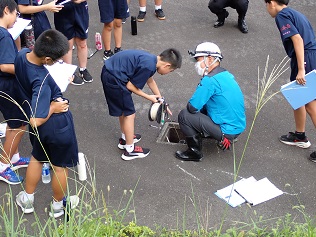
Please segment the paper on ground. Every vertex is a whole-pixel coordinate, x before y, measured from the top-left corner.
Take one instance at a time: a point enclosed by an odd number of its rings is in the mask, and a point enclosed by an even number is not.
[[[13,26],[12,28],[8,29],[9,32],[14,40],[16,40],[18,37],[26,27],[31,21],[32,20],[28,20],[21,18],[17,18],[17,20]]]
[[[69,84],[69,80],[73,75],[77,67],[76,65],[69,64],[62,62],[56,62],[56,63],[50,66],[45,66],[56,83],[59,87],[61,91],[61,92],[65,92]]]
[[[246,202],[246,200],[242,197],[235,191],[234,190],[238,187],[248,186],[249,185],[256,182],[256,179],[252,176],[246,179],[242,179],[239,181],[222,189],[217,191],[215,194],[216,195],[220,198],[222,199],[230,205],[230,206],[235,207],[240,205]]]
[[[240,185],[236,187],[235,186],[235,191],[241,196],[248,202],[253,205],[256,205],[269,200],[283,194],[284,193],[280,190],[266,178],[264,178],[256,182],[250,183],[246,185]]]

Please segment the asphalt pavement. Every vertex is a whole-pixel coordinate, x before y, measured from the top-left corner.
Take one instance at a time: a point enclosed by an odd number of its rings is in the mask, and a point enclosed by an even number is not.
[[[125,161],[120,158],[122,152],[117,147],[120,131],[117,119],[109,116],[103,93],[100,75],[103,64],[102,52],[97,52],[88,62],[88,69],[95,80],[82,86],[69,86],[64,96],[70,100],[70,108],[73,113],[79,148],[86,156],[95,174],[98,192],[105,192],[110,207],[117,209],[124,190],[135,189],[134,204],[138,224],[152,227],[156,224],[175,229],[185,216],[187,228],[197,228],[196,213],[193,203],[196,203],[201,222],[206,227],[218,227],[223,219],[227,227],[236,222],[255,220],[261,216],[265,219],[283,216],[287,213],[300,216],[299,212],[292,207],[300,204],[304,205],[307,214],[314,215],[316,210],[315,177],[316,164],[306,159],[313,150],[316,143],[315,129],[308,117],[306,132],[312,144],[311,148],[305,149],[287,146],[279,142],[278,137],[294,129],[293,111],[280,93],[269,100],[257,116],[252,131],[251,126],[255,116],[258,82],[258,75],[262,78],[268,55],[269,57],[268,72],[286,56],[275,22],[266,11],[264,1],[251,1],[246,19],[249,29],[249,34],[242,34],[237,27],[237,14],[234,9],[228,8],[230,14],[223,27],[216,29],[212,27],[216,18],[207,7],[208,1],[197,0],[193,1],[187,0],[177,1],[165,0],[162,5],[166,15],[166,20],[158,20],[154,15],[154,1],[148,1],[145,21],[137,24],[139,34],[132,36],[129,17],[123,27],[123,49],[143,49],[157,55],[165,49],[171,47],[177,48],[183,54],[183,64],[181,68],[165,76],[155,75],[154,77],[163,95],[169,103],[173,112],[172,121],[177,121],[177,114],[186,104],[200,79],[194,69],[194,65],[189,59],[187,52],[201,42],[210,41],[218,44],[224,56],[221,65],[234,74],[244,94],[247,118],[247,129],[238,139],[234,147],[236,152],[219,150],[213,140],[203,140],[204,158],[202,162],[182,162],[174,157],[174,151],[187,148],[181,144],[164,144],[155,142],[161,130],[150,125],[159,126],[154,122],[149,122],[147,114],[151,102],[134,95],[136,114],[135,131],[143,135],[139,145],[152,149],[150,155],[143,159]],[[238,174],[238,179],[254,176],[258,180],[266,177],[285,194],[253,207],[244,204],[237,208],[226,207],[225,202],[219,199],[214,192],[231,184],[242,156],[242,162]],[[94,33],[102,31],[102,25],[99,20],[97,1],[89,0],[90,23],[88,44],[90,48],[94,48]],[[51,198],[50,186],[39,183],[36,195],[36,211],[39,216],[46,217],[44,210]],[[316,29],[315,0],[292,0],[290,6],[304,13]],[[271,86],[269,94],[278,91],[281,85],[289,81],[289,69]],[[31,148],[27,136],[24,136],[21,146],[22,155],[29,155]],[[138,16],[138,2],[133,0],[130,6],[131,16]],[[0,197],[8,190],[7,184],[0,182]],[[17,194],[22,187],[12,186],[13,193]],[[248,143],[246,143],[250,129],[251,133]],[[31,213],[29,221],[35,220]],[[74,186],[70,185],[70,190],[74,192]],[[21,174],[25,175],[25,170],[21,170]],[[242,155],[246,144],[247,148]]]

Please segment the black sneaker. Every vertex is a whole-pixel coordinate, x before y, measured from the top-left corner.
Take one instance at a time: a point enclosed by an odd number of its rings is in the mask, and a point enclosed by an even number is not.
[[[94,80],[93,79],[91,75],[86,68],[85,70],[81,71],[79,69],[79,74],[81,78],[82,78],[84,82],[89,83],[90,83]]]
[[[123,51],[120,46],[120,48],[115,47],[114,50],[114,54],[119,53],[117,52]]]
[[[114,55],[112,51],[113,50],[106,50],[105,52],[104,50],[103,59],[104,61],[108,59],[112,56]]]
[[[126,142],[127,141],[122,138],[120,138],[119,141],[118,148],[122,150],[126,149],[125,148]],[[133,142],[136,143],[140,141],[141,140],[141,136],[140,134],[136,134],[135,133]]]
[[[84,82],[81,77],[77,76],[79,75],[74,74],[74,78],[72,82],[71,83],[71,84],[79,86],[84,84]]]
[[[165,19],[165,15],[162,9],[157,9],[159,10],[155,10],[155,14],[158,19],[160,20],[164,20]]]
[[[123,18],[122,20],[122,24],[125,24],[127,20],[127,18]]]
[[[150,152],[150,150],[146,148],[143,148],[139,146],[135,146],[133,151],[132,152],[128,152],[126,151],[122,154],[121,158],[124,160],[132,160],[138,158],[143,158],[147,156]]]
[[[311,153],[309,157],[309,160],[313,162],[316,162],[316,151],[315,151]]]
[[[297,146],[301,148],[306,148],[310,147],[311,143],[308,140],[306,136],[304,137],[306,138],[302,139],[297,138],[296,134],[292,132],[290,132],[286,135],[282,135],[279,140],[283,143],[289,145]]]
[[[143,22],[145,18],[146,12],[140,11],[139,11],[139,13],[137,17],[138,22]]]

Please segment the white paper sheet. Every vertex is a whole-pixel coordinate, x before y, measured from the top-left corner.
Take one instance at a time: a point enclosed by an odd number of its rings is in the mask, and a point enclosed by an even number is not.
[[[69,83],[69,78],[71,78],[75,71],[77,67],[76,65],[69,64],[62,62],[56,62],[56,63],[50,66],[45,66],[54,80],[61,90],[61,92],[65,92]]]
[[[235,187],[235,191],[240,195],[248,202],[253,205],[256,205],[269,200],[283,194],[284,193],[280,190],[266,178],[264,178],[256,182],[245,185],[243,185]]]
[[[28,20],[21,18],[17,18],[17,20],[13,26],[12,28],[8,29],[9,32],[14,40],[16,40],[18,37],[26,27],[31,21],[32,20]]]
[[[222,199],[230,205],[230,206],[235,207],[240,205],[246,202],[246,200],[238,194],[235,190],[237,187],[242,186],[246,186],[256,182],[256,179],[252,176],[246,179],[242,179],[237,182],[226,187],[222,189],[217,191],[215,194],[216,195],[220,198]]]

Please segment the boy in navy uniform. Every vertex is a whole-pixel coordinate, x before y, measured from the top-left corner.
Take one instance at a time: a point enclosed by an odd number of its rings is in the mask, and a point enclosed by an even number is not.
[[[134,143],[138,142],[142,137],[138,134],[134,134],[134,130],[135,110],[132,98],[132,92],[154,103],[158,101],[158,98],[162,98],[161,94],[155,81],[152,76],[157,72],[162,75],[168,74],[176,69],[181,67],[182,58],[178,50],[174,49],[167,49],[157,56],[141,50],[125,50],[116,54],[106,61],[101,74],[101,78],[105,95],[106,101],[108,105],[109,113],[112,116],[119,117],[119,120],[122,136],[119,140],[118,148],[125,150],[121,157],[125,160],[131,160],[137,158],[144,158],[150,153],[149,149],[146,149],[139,146],[134,146]],[[142,91],[142,90],[146,83],[154,95],[150,95]]]
[[[0,3],[0,109],[7,123],[6,138],[3,147],[3,151],[1,148],[0,165],[0,180],[8,183],[9,184],[18,184],[22,182],[23,178],[19,176],[13,171],[19,168],[28,166],[30,159],[28,158],[20,157],[18,151],[18,146],[25,131],[27,118],[17,104],[12,101],[12,99],[21,104],[21,100],[17,95],[17,91],[19,87],[18,83],[15,77],[14,61],[18,51],[12,37],[7,29],[13,26],[19,13],[17,11],[17,3],[13,0],[1,0]]]
[[[291,8],[287,7],[289,0],[265,0],[268,13],[275,19],[286,53],[291,59],[291,70],[290,81],[296,80],[298,84],[305,84],[305,74],[306,74],[316,68],[316,43],[314,31],[308,19],[301,13]],[[308,140],[305,134],[306,116],[307,112],[316,128],[316,100],[314,100],[309,103],[301,107],[294,111],[294,116],[296,128],[295,132],[290,132],[286,135],[280,136],[280,141],[285,144],[297,146],[303,148],[308,148],[311,144]],[[310,154],[310,160],[316,162],[316,151]]]
[[[102,23],[104,24],[102,32],[102,39],[104,46],[105,51],[104,52],[103,59],[106,60],[112,56],[116,53],[122,50],[121,48],[122,40],[122,19],[126,19],[129,15],[127,1],[125,0],[98,0],[98,4],[100,13],[100,18]],[[114,52],[111,49],[111,34],[113,28],[114,34],[115,45]]]
[[[16,202],[20,206],[24,213],[30,213],[34,211],[34,194],[37,184],[41,177],[42,166],[44,162],[49,162],[53,168],[52,185],[53,195],[52,212],[50,212],[50,216],[58,217],[64,214],[65,197],[67,194],[67,187],[68,167],[73,167],[77,165],[78,157],[78,149],[72,115],[68,109],[69,105],[68,100],[63,98],[60,89],[55,82],[47,70],[43,65],[51,65],[58,60],[68,52],[69,46],[67,38],[61,33],[55,30],[47,30],[40,35],[35,44],[34,50],[22,49],[19,53],[15,61],[16,75],[20,85],[21,93],[31,105],[30,124],[31,134],[36,134],[37,136],[31,135],[31,140],[33,147],[31,161],[26,173],[25,191],[21,191],[16,198]],[[71,196],[70,201],[73,208],[78,204],[79,200],[78,196]]]
[[[219,66],[223,57],[219,48],[216,44],[209,42],[205,42],[198,45],[194,52],[190,52],[191,56],[196,60],[195,68],[197,72],[202,78],[190,100],[187,102],[187,108],[183,109],[178,115],[178,119],[181,130],[186,137],[186,141],[188,148],[185,152],[177,151],[175,155],[179,159],[185,161],[199,161],[203,158],[202,149],[202,137],[208,137],[217,140],[217,145],[223,150],[230,149],[232,141],[236,138],[245,130],[246,124],[246,118],[244,104],[243,94],[233,75],[225,69]]]
[[[62,33],[68,38],[69,42],[69,49],[67,54],[62,58],[66,63],[71,64],[72,62],[72,54],[74,43],[76,44],[78,61],[79,63],[79,77],[75,74],[74,80],[71,83],[74,85],[83,85],[85,82],[90,83],[94,80],[87,69],[87,64],[88,50],[87,43],[89,22],[88,3],[84,0],[72,0],[72,1],[65,3],[63,9],[57,13],[54,14],[54,20],[55,28]],[[56,3],[63,2],[60,0]]]
[[[19,10],[24,18],[27,19],[31,19],[31,14],[33,14],[34,22],[33,21],[35,39],[37,39],[41,33],[48,29],[51,29],[51,26],[46,14],[45,11],[56,12],[60,11],[63,7],[62,5],[56,5],[56,1],[50,1],[52,2],[46,4],[42,4],[43,1],[33,0],[16,0],[17,4],[18,2]],[[32,5],[31,6],[30,1],[32,1]]]

